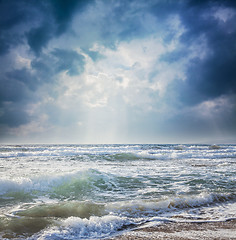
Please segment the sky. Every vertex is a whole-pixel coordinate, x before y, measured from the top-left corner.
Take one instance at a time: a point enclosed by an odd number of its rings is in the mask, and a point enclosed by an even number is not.
[[[193,0],[58,0],[0,0],[0,143],[7,143],[215,143],[236,143],[236,1],[216,0],[207,1]]]

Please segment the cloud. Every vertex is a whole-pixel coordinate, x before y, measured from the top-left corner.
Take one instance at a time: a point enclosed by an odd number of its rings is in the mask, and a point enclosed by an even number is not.
[[[0,126],[5,139],[23,134],[28,140],[47,139],[51,141],[61,141],[65,139],[81,142],[121,141],[158,141],[176,139],[190,139],[190,133],[198,139],[206,135],[213,136],[215,132],[231,135],[235,130],[236,112],[235,101],[236,91],[235,50],[236,28],[234,23],[236,19],[236,5],[234,1],[122,1],[105,1],[101,0],[91,1],[48,1],[11,0],[0,2],[0,82],[2,87],[0,91]]]
[[[11,47],[22,42],[22,36],[20,32],[21,29],[22,31],[22,24],[26,21],[29,14],[28,9],[25,5],[24,2],[20,3],[15,1],[1,1],[0,4],[0,55],[3,55],[7,53]]]
[[[197,5],[193,5],[190,9],[186,9],[186,14],[181,15],[183,23],[187,30],[183,35],[183,43],[188,44],[199,36],[205,37],[209,54],[203,59],[197,57],[190,62],[187,72],[187,80],[183,85],[182,93],[183,95],[183,101],[189,104],[196,104],[202,101],[216,98],[226,94],[236,94],[236,71],[235,67],[236,53],[235,48],[236,26],[232,23],[236,21],[236,8],[229,8],[230,3],[225,2],[221,4],[218,1],[214,2],[208,2],[205,4]],[[230,12],[230,15],[224,15]]]
[[[12,104],[12,102],[4,102],[4,104],[1,104],[1,110],[4,109],[1,113],[0,116],[1,124],[6,125],[10,127],[16,127],[26,123],[30,122],[30,116],[28,115],[26,110],[25,107],[20,104]]]
[[[198,132],[204,135],[204,132],[210,136],[215,132],[221,134],[225,132],[235,132],[235,125],[232,123],[236,121],[235,115],[236,103],[235,105],[236,87],[236,72],[235,68],[236,58],[235,44],[236,34],[236,28],[234,23],[236,19],[236,8],[234,1],[206,1],[202,2],[196,1],[189,1],[187,5],[179,6],[177,12],[184,30],[179,39],[179,47],[173,51],[167,53],[162,56],[162,60],[167,63],[175,63],[180,62],[184,63],[184,70],[185,78],[172,81],[168,88],[173,94],[177,94],[173,106],[176,113],[177,114],[166,122],[166,126],[169,124],[172,129],[178,127],[182,133],[192,133],[194,136]]]
[[[95,1],[94,4],[90,4],[82,13],[75,16],[72,22],[72,31],[76,34],[77,38],[73,44],[79,44],[82,49],[88,49],[92,47],[95,43],[114,49],[116,48],[116,43],[123,41],[130,41],[135,38],[142,38],[148,35],[153,34],[153,31],[157,31],[157,27],[162,25],[156,21],[154,16],[149,13],[147,5],[144,1],[108,1]]]
[[[18,70],[14,70],[5,73],[1,73],[1,77],[0,102],[0,110],[1,108],[0,120],[1,124],[6,124],[10,126],[18,126],[26,123],[30,121],[31,119],[26,110],[28,102],[35,101],[37,98],[34,93],[38,84],[38,78],[31,74],[31,72],[24,68]]]
[[[52,38],[57,37],[64,33],[67,30],[75,12],[79,8],[83,8],[83,6],[87,4],[83,1],[71,0],[69,4],[62,0],[56,1],[51,0],[44,3],[39,4],[37,8],[39,12],[41,20],[38,26],[30,29],[26,34],[27,40],[30,47],[35,54],[40,54],[43,48],[47,46],[48,43]]]
[[[69,4],[62,0],[55,1],[53,0],[31,2],[33,1],[26,0],[18,1],[12,0],[0,2],[0,24],[1,28],[0,33],[0,54],[6,54],[12,47],[24,43],[26,41],[33,52],[37,55],[39,55],[44,47],[46,47],[49,42],[52,38],[57,37],[64,33],[68,30],[71,21],[76,11],[81,10],[91,1],[85,1],[71,0]]]
[[[43,47],[46,46],[49,41],[53,36],[52,27],[50,27],[45,21],[42,26],[35,28],[31,29],[26,35],[28,40],[28,44],[35,54],[39,55]]]
[[[56,66],[57,64],[56,70],[57,72],[64,71],[68,71],[68,74],[72,76],[74,75],[78,75],[78,74],[83,72],[84,68],[84,56],[80,54],[79,55],[76,51],[60,49],[55,49],[52,53],[57,59]]]

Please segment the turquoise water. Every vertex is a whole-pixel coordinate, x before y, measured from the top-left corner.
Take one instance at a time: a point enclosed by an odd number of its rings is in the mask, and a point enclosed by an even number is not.
[[[164,222],[189,221],[225,221],[236,217],[236,193],[235,188],[236,164],[236,145],[142,145],[137,145],[0,145],[0,238],[5,239],[99,239],[109,237],[122,231],[144,226],[146,224],[160,224]]]

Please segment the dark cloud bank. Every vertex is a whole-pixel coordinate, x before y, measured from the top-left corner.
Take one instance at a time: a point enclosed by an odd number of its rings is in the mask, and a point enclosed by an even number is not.
[[[85,58],[67,46],[63,49],[56,48],[48,53],[44,51],[50,42],[65,34],[73,34],[71,24],[75,16],[84,12],[87,8],[95,3],[94,1],[62,0],[46,0],[42,1],[20,0],[1,0],[0,5],[0,78],[0,121],[2,137],[6,137],[10,127],[17,127],[32,121],[33,117],[27,111],[27,104],[36,102],[41,98],[37,94],[38,87],[48,83],[52,88],[49,92],[53,95],[53,86],[57,74],[66,70],[68,75],[73,76],[81,74],[84,70]],[[142,16],[142,12],[148,12],[160,23],[172,14],[178,14],[185,30],[180,39],[184,47],[190,45],[196,38],[204,37],[210,52],[203,59],[196,57],[189,62],[186,74],[187,78],[184,82],[177,79],[169,87],[170,92],[177,91],[177,99],[176,108],[181,108],[197,106],[205,101],[212,101],[220,98],[227,99],[227,103],[231,105],[230,112],[223,111],[224,116],[215,116],[218,121],[219,126],[227,132],[236,133],[236,23],[236,13],[225,20],[213,16],[212,12],[222,8],[236,12],[236,1],[161,1],[140,1],[140,6],[134,1],[120,1],[111,13],[110,17],[106,16],[100,21],[104,23],[102,36],[99,40],[108,47],[114,47],[116,41],[129,41],[135,38],[141,38],[153,33],[139,25],[138,17]],[[24,45],[32,59],[30,65],[32,70],[16,67],[13,52],[19,49]],[[194,125],[199,128],[202,123],[200,119],[198,124],[193,122],[199,121],[197,117],[184,114],[176,116],[170,123],[177,122],[182,129],[185,125],[191,129]],[[177,62],[186,57],[187,51],[183,48],[162,56],[162,60],[168,63]],[[93,60],[97,59],[97,53],[90,51],[89,45],[82,50],[92,55]],[[115,5],[117,1],[107,1],[107,5]],[[166,37],[166,41],[171,38],[171,33]],[[91,39],[91,45],[98,40]],[[114,27],[121,29],[118,33]],[[121,16],[126,16],[125,20]],[[204,130],[209,125],[205,125]]]
[[[72,0],[69,2],[62,0],[40,1],[22,0],[18,1],[14,0],[4,1],[0,1],[0,58],[3,63],[0,67],[0,79],[1,83],[0,96],[0,103],[1,111],[0,120],[3,127],[7,126],[14,127],[24,124],[32,120],[26,110],[27,103],[36,101],[36,94],[37,88],[46,82],[54,81],[53,76],[63,70],[68,70],[69,75],[79,74],[78,69],[74,67],[76,63],[83,65],[83,57],[79,55],[71,50],[56,49],[46,56],[42,52],[43,48],[47,47],[48,42],[52,39],[58,37],[66,32],[76,11],[81,11],[90,1],[84,1]],[[30,53],[34,55],[31,65],[35,73],[32,73],[25,68],[19,69],[12,67],[7,67],[7,72],[4,62],[14,62],[14,59],[10,60],[8,55],[10,51],[22,45],[28,45]],[[82,71],[83,67],[79,70]]]

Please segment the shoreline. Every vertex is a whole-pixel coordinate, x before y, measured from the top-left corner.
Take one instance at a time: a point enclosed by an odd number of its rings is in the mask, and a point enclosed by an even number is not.
[[[202,239],[208,240],[212,239],[231,240],[236,240],[236,219],[226,221],[218,222],[190,222],[186,223],[180,222],[175,222],[165,223],[158,225],[149,227],[145,227],[138,229],[136,229],[108,239],[106,240],[153,240],[162,239],[179,240]]]

